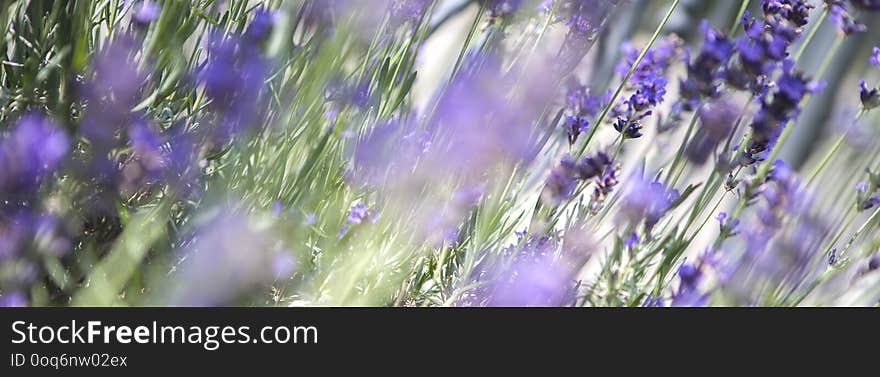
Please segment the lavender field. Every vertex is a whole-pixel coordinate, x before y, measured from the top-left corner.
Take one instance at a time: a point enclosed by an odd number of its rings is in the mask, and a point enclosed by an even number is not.
[[[0,306],[879,306],[880,300],[880,108],[880,1],[870,0],[99,0],[88,1],[4,0],[0,14],[6,33],[0,56]]]

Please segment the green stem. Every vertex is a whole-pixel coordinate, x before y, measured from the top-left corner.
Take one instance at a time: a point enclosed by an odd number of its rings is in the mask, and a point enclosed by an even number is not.
[[[844,142],[848,132],[848,129],[837,140],[829,151],[825,155],[818,165],[813,169],[805,183],[805,186],[810,186],[814,180],[818,175],[826,166],[833,156],[835,156],[837,152]]]
[[[812,27],[793,57],[794,61],[799,61],[802,56],[822,25],[829,14],[827,7],[822,13],[817,21],[813,27]]]
[[[743,0],[742,2],[736,18],[734,20],[728,33],[729,38],[735,35],[741,20],[745,13],[750,3],[750,0]]]
[[[680,164],[689,140],[694,130],[699,117],[698,115],[700,110],[699,108],[695,110],[683,140],[678,150],[667,176],[667,182],[669,187],[674,187],[680,176],[681,172],[676,173],[679,164]],[[675,173],[675,177],[670,184],[669,180]]]
[[[455,64],[451,75],[450,80],[455,77],[458,72],[463,61],[469,46],[474,36],[483,17],[485,10],[486,6],[486,2],[481,2],[480,7],[471,25],[464,43],[460,51]]]

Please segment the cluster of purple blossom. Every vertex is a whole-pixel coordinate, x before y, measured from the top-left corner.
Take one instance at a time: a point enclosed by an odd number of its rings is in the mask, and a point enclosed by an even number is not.
[[[273,13],[258,11],[245,33],[223,37],[218,33],[207,45],[209,57],[184,86],[190,88],[202,86],[209,104],[194,123],[174,122],[168,126],[154,114],[141,110],[144,92],[158,78],[149,75],[143,67],[151,64],[137,49],[145,42],[143,30],[158,19],[162,11],[157,3],[142,0],[131,7],[131,29],[106,42],[91,64],[88,81],[77,85],[75,106],[80,106],[82,116],[75,119],[75,131],[71,134],[48,116],[35,112],[21,117],[3,138],[0,147],[0,235],[0,258],[3,266],[0,278],[0,292],[4,292],[4,303],[28,304],[21,291],[48,274],[41,261],[44,256],[62,258],[86,243],[99,242],[91,247],[108,248],[120,231],[120,206],[133,209],[163,196],[196,201],[202,175],[198,162],[228,147],[236,135],[247,132],[261,114],[259,98],[269,67],[260,50],[272,27]],[[77,182],[74,192],[60,193],[59,180],[68,185]]]
[[[838,27],[837,39],[869,31],[859,16],[880,12],[880,1],[825,0],[820,21],[810,20],[815,6],[806,0],[760,0],[760,16],[749,14],[746,0],[729,34],[701,22],[697,50],[686,47],[687,34],[661,36],[678,0],[644,46],[624,42],[611,87],[598,90],[595,77],[581,74],[582,62],[624,2],[615,0],[480,0],[458,11],[476,15],[451,70],[431,90],[413,89],[428,39],[438,30],[437,1],[389,0],[380,7],[366,7],[352,0],[307,1],[273,10],[245,8],[246,2],[218,5],[189,20],[203,23],[204,36],[167,38],[170,15],[155,1],[130,3],[130,24],[100,43],[82,74],[69,81],[74,96],[64,113],[33,103],[0,129],[0,306],[32,304],[32,287],[50,286],[54,302],[76,302],[72,291],[102,284],[80,269],[121,248],[138,249],[123,235],[138,231],[130,217],[154,208],[165,239],[145,241],[134,268],[161,270],[162,283],[148,287],[150,276],[130,285],[152,297],[142,302],[176,305],[283,304],[370,304],[540,306],[585,305],[700,306],[714,304],[751,305],[797,305],[852,259],[861,263],[858,275],[880,269],[875,244],[863,244],[864,256],[851,253],[851,246],[866,229],[876,230],[876,211],[842,248],[837,243],[861,213],[880,208],[880,175],[867,157],[868,179],[856,186],[855,210],[841,215],[849,221],[819,216],[826,201],[811,183],[836,156],[837,144],[806,181],[777,155],[811,96],[821,91],[822,68],[814,80],[797,67],[825,18]],[[867,78],[859,83],[860,117],[880,106],[880,91]],[[193,54],[157,54],[155,45],[175,42]],[[880,48],[874,47],[868,60],[872,69],[880,65]],[[719,210],[730,193],[736,196],[734,211]],[[714,217],[719,222],[708,238],[702,227]],[[677,143],[677,154],[667,153],[671,142]]]

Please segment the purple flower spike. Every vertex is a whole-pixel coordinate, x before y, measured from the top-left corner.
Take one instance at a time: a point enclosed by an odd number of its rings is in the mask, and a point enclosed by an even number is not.
[[[880,90],[877,88],[868,88],[866,81],[862,80],[859,85],[860,89],[860,99],[863,106],[865,110],[870,110],[879,106],[880,106]]]
[[[422,17],[427,10],[432,1],[428,0],[393,0],[389,5],[389,10],[391,19],[400,24],[416,21]]]
[[[26,115],[18,121],[11,135],[0,143],[0,197],[5,199],[29,197],[35,194],[35,189],[45,180],[46,176],[54,172],[62,163],[70,148],[70,144],[68,136],[52,122],[39,115]]]
[[[24,294],[18,291],[12,291],[14,292],[7,293],[0,296],[0,307],[24,307],[28,306],[28,301]]]
[[[828,8],[830,20],[846,35],[863,32],[867,30],[866,26],[855,21],[848,12],[845,2],[842,0],[825,0],[826,7]]]
[[[653,182],[647,181],[637,176],[631,176],[626,183],[626,188],[620,204],[619,219],[631,225],[635,225],[644,222],[647,234],[666,214],[670,210],[672,205],[679,195],[676,190],[670,190],[665,187],[659,182]]]
[[[161,6],[156,3],[155,1],[145,0],[138,3],[133,7],[132,20],[141,25],[147,25],[157,20],[161,14]]]
[[[708,103],[701,107],[699,112],[700,126],[686,150],[686,154],[689,160],[695,163],[701,164],[706,162],[709,157],[728,136],[732,131],[739,114],[740,110],[730,99],[720,98],[718,100]]]

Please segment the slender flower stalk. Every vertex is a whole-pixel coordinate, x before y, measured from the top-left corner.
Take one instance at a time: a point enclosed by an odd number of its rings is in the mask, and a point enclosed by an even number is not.
[[[600,125],[605,119],[618,99],[627,83],[640,65],[645,57],[651,49],[668,22],[681,0],[673,0],[673,1],[664,17],[653,33],[646,46],[641,51],[614,92],[605,108],[602,111],[593,124]],[[598,127],[592,127],[581,147],[576,154],[578,157],[584,154]]]

